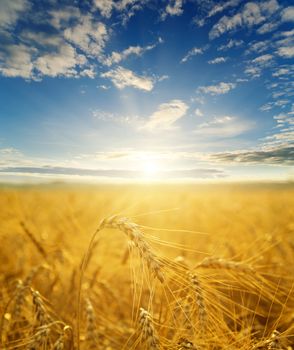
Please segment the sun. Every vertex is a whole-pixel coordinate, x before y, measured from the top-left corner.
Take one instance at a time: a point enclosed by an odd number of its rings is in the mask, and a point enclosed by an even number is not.
[[[146,161],[142,164],[142,168],[143,176],[146,178],[152,178],[156,177],[159,173],[159,169],[160,171],[158,164],[153,161]]]

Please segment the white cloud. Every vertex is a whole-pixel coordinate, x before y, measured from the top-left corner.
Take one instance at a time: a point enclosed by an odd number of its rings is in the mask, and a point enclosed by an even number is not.
[[[206,86],[202,86],[198,88],[198,91],[208,94],[215,95],[225,94],[236,87],[236,85],[237,84],[233,83],[220,82],[219,84],[215,85]]]
[[[130,56],[141,56],[146,52],[151,50],[155,48],[157,44],[152,44],[154,45],[149,45],[144,47],[138,46],[131,46],[128,48],[120,52],[113,51],[110,56],[106,57],[103,61],[104,65],[110,66],[118,63]],[[159,40],[158,42],[159,44],[163,41]]]
[[[163,19],[166,15],[167,14],[171,16],[178,16],[182,14],[183,12],[182,6],[183,4],[183,0],[169,0],[169,4],[167,5],[165,11],[167,12],[163,15]]]
[[[278,48],[277,53],[280,57],[287,58],[293,58],[294,56],[294,46],[289,46],[287,47],[282,47]]]
[[[224,16],[215,24],[209,33],[209,38],[214,39],[229,31],[235,30],[239,27],[249,27],[249,28],[262,23],[277,10],[279,6],[276,0],[271,0],[264,3],[260,3],[250,2],[246,3],[243,8],[240,12],[230,17]]]
[[[221,12],[222,12],[229,7],[235,7],[242,1],[240,0],[230,0],[220,4],[216,4],[209,12],[207,16],[208,18],[213,16]]]
[[[101,15],[107,18],[109,18],[111,15],[111,13],[115,5],[113,0],[94,0],[94,4],[99,11],[100,11]]]
[[[110,88],[111,87],[103,84],[96,87],[99,88],[103,90],[109,90]]]
[[[277,18],[272,21],[267,22],[260,27],[257,31],[259,34],[263,34],[271,32],[276,29],[284,22],[293,22],[294,20],[294,6],[291,6],[286,8],[281,11],[281,18],[278,20]],[[279,8],[274,8],[274,12],[275,11]]]
[[[226,9],[230,7],[237,7],[242,0],[228,0],[222,3],[218,3],[214,5],[213,6],[205,17],[199,18],[195,20],[195,23],[200,27],[204,26],[206,22],[209,18],[214,16],[222,12]]]
[[[255,125],[251,122],[246,120],[242,120],[236,117],[230,116],[225,116],[221,117],[216,117],[212,120],[208,122],[200,124],[194,132],[196,134],[200,137],[220,137],[220,138],[237,136],[251,129]]]
[[[270,41],[266,40],[264,41],[252,42],[248,44],[249,48],[245,51],[245,54],[249,54],[253,52],[260,53],[264,52],[265,51],[269,48],[270,44],[271,44]]]
[[[260,3],[260,6],[263,11],[264,12],[269,15],[274,14],[280,7],[277,0],[268,0],[270,1],[265,1]]]
[[[101,53],[105,45],[105,43],[108,39],[108,34],[106,26],[101,22],[97,22],[90,16],[81,16],[79,19],[79,23],[72,27],[69,27],[64,30],[64,35],[65,39],[77,46],[86,53],[93,56],[98,57]]]
[[[226,62],[228,58],[226,57],[217,57],[213,59],[208,61],[208,64],[218,64]]]
[[[101,73],[101,77],[105,78],[109,78],[118,89],[122,89],[128,86],[129,86],[142,90],[149,91],[153,90],[154,82],[153,78],[149,77],[136,75],[135,73],[128,69],[124,68],[120,66],[116,68],[105,73]]]
[[[259,110],[264,111],[268,111],[272,109],[273,107],[273,103],[270,102],[260,107]]]
[[[87,77],[93,79],[95,78],[96,74],[95,68],[92,66],[93,67],[86,68],[81,71],[79,75],[83,77]]]
[[[3,76],[12,77],[19,77],[30,80],[41,80],[43,76],[58,77],[56,76],[73,77],[85,76],[93,79],[96,74],[94,67],[88,64],[87,58],[83,55],[76,52],[75,48],[61,39],[60,41],[55,38],[48,37],[48,44],[50,49],[36,49],[31,41],[27,45],[21,44],[16,45],[14,44],[7,45],[2,48],[4,54],[0,55],[0,72]],[[40,37],[42,44],[47,41],[46,36],[44,36],[40,33],[35,36],[29,36],[30,40],[36,40]]]
[[[0,166],[9,166],[14,165],[18,163],[22,160],[23,156],[23,155],[18,149],[12,148],[0,148]]]
[[[35,65],[36,69],[43,75],[54,77],[59,76],[64,76],[69,77],[78,75],[76,70],[76,66],[81,66],[85,64],[87,60],[85,56],[77,54],[75,50],[70,44],[64,44],[60,46],[58,52],[55,52],[42,55],[36,60]],[[90,73],[88,72],[88,77]]]
[[[0,27],[4,28],[8,28],[14,25],[17,21],[23,12],[27,10],[29,7],[29,2],[26,0],[1,0],[0,3]]]
[[[253,77],[251,78],[256,78],[260,76],[261,75],[261,71],[260,67],[251,67],[253,66],[246,68],[245,70],[245,74],[251,75]]]
[[[260,34],[265,34],[271,32],[277,28],[278,28],[279,24],[279,22],[275,21],[277,22],[272,22],[264,23],[259,29],[258,27],[257,33]]]
[[[252,76],[252,78],[256,78],[260,76],[262,72],[262,70],[268,67],[271,67],[273,63],[274,56],[270,54],[266,54],[255,58],[255,59],[252,60],[250,65],[245,69],[245,73]]]
[[[284,22],[291,22],[289,21],[293,22],[294,20],[294,6],[290,6],[284,9],[283,10],[281,14],[281,20]]]
[[[129,18],[130,18],[134,15],[135,11],[140,10],[145,3],[147,1],[143,0],[120,0],[116,1],[112,0],[94,0],[94,5],[99,11],[102,16],[106,18],[110,18],[112,14],[113,11],[115,10],[119,12],[122,19],[122,23],[125,25]]]
[[[26,46],[21,44],[17,45],[10,45],[5,48],[6,52],[2,59],[0,58],[0,71],[2,75],[9,77],[21,77],[27,79],[31,79],[33,72],[33,67],[32,58],[33,50]]]
[[[260,65],[265,65],[270,61],[273,59],[273,55],[269,54],[265,54],[265,55],[260,56],[254,59],[253,59],[252,63]]]
[[[182,58],[181,63],[185,63],[186,62],[192,57],[197,55],[201,55],[203,54],[205,49],[203,48],[193,47],[195,48],[193,48]]]
[[[294,35],[294,29],[288,31],[286,31],[279,33],[280,36],[285,37],[293,37]]]
[[[220,46],[217,50],[219,51],[223,51],[227,50],[231,48],[238,47],[244,44],[244,42],[245,41],[241,40],[230,39],[227,43]]]
[[[106,122],[112,122],[124,125],[131,125],[133,126],[140,123],[140,120],[138,116],[128,115],[123,115],[120,113],[114,113],[98,109],[91,112],[94,120],[100,120]]]
[[[194,112],[197,117],[203,117],[204,115],[204,113],[198,108],[196,108]]]
[[[281,68],[279,69],[272,74],[275,77],[277,77],[290,74],[290,69],[285,68]]]
[[[172,127],[174,123],[185,115],[188,109],[188,105],[180,100],[175,99],[168,102],[169,103],[164,103],[159,106],[158,110],[153,113],[148,119],[148,120],[142,128],[143,129],[151,130],[162,129],[168,129]]]

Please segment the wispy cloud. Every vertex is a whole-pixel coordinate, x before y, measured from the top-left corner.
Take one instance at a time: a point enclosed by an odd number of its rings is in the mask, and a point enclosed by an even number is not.
[[[181,63],[184,63],[191,59],[192,57],[198,55],[202,55],[206,49],[206,47],[202,48],[195,47],[190,50],[189,50],[187,54],[182,58]]]
[[[99,110],[101,109],[97,109],[92,111],[92,115],[95,120],[97,120],[107,122],[113,122],[124,125],[131,125],[133,126],[138,125],[142,123],[142,119],[137,116],[131,115],[123,115],[120,113],[112,113],[107,111]]]
[[[102,60],[102,63],[108,66],[112,66],[113,64],[117,64],[124,60],[130,56],[141,56],[146,52],[151,50],[155,48],[158,44],[163,42],[163,41],[160,37],[157,43],[143,47],[139,46],[131,46],[124,50],[120,52],[114,51],[111,54],[111,55]]]
[[[200,27],[204,26],[209,18],[221,13],[225,10],[231,7],[237,7],[240,3],[243,0],[227,0],[227,1],[219,3],[216,3],[212,2],[213,5],[212,6],[209,10],[207,14],[207,15],[200,17],[202,18],[197,18],[195,21],[196,25],[197,25]],[[200,3],[202,4],[203,2],[201,1]]]
[[[249,75],[253,78],[259,77],[261,74],[263,69],[273,66],[274,60],[274,56],[271,54],[266,54],[259,56],[252,60],[245,70],[245,73]]]
[[[175,122],[183,117],[186,113],[188,109],[188,105],[184,102],[180,100],[175,99],[165,103],[161,104],[155,112],[148,118],[147,122],[143,125],[142,129],[152,130],[156,130],[169,129],[173,126]]]
[[[294,165],[294,147],[276,147],[276,148],[256,150],[241,151],[227,152],[222,152],[214,154],[209,155],[209,158],[214,161],[222,162],[227,163],[235,163],[258,164],[283,165]]]
[[[202,86],[198,88],[198,91],[206,94],[215,95],[219,95],[228,93],[228,92],[236,87],[236,84],[234,83],[221,82],[215,85],[203,86]]]
[[[234,137],[243,133],[253,128],[254,124],[250,121],[246,120],[242,120],[239,118],[231,116],[224,116],[220,117],[216,117],[210,121],[200,124],[194,132],[194,133],[201,137],[216,137],[223,138]]]
[[[225,51],[230,49],[233,48],[239,47],[243,45],[245,41],[241,40],[230,39],[227,43],[220,46],[217,50],[220,51]]]
[[[29,175],[49,175],[51,178],[57,176],[61,175],[69,177],[82,177],[101,178],[134,179],[140,180],[144,179],[144,172],[140,170],[124,169],[98,169],[76,168],[52,166],[45,166],[47,165],[39,167],[0,167],[0,173],[18,175],[16,174]],[[218,178],[226,176],[225,172],[221,169],[207,168],[189,168],[187,169],[183,169],[167,170],[159,172],[156,177],[158,180],[163,179],[163,180],[170,179],[197,179]]]
[[[217,38],[227,32],[235,30],[242,27],[246,28],[255,26],[263,22],[276,11],[279,7],[277,0],[269,0],[271,1],[259,3],[255,2],[250,2],[246,3],[241,11],[230,17],[224,16],[215,24],[209,33],[209,37],[211,40]]]
[[[204,113],[198,108],[196,108],[194,112],[194,114],[198,117],[203,117],[204,115]]]
[[[226,62],[228,59],[227,57],[217,57],[208,61],[208,64],[218,64]]]
[[[154,85],[154,79],[150,77],[137,75],[132,71],[122,67],[120,66],[107,72],[101,74],[101,77],[105,78],[109,78],[115,86],[119,89],[124,89],[124,88],[129,86],[138,89],[146,91],[150,91],[153,89]]]
[[[134,15],[136,11],[143,9],[141,8],[148,2],[145,0],[94,0],[93,3],[94,7],[99,10],[100,14],[104,17],[109,19],[112,15],[114,11],[118,12],[120,15],[123,24],[126,24],[129,19]]]

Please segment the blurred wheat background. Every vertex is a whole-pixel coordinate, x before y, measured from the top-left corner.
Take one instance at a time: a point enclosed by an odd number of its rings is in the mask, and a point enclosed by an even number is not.
[[[294,256],[293,187],[289,185],[180,185],[166,186],[160,185],[114,186],[51,186],[2,189],[0,193],[0,283],[1,349],[117,349],[294,349]]]

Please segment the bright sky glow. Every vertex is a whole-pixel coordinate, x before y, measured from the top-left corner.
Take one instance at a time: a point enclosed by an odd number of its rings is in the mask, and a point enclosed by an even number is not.
[[[0,181],[30,181],[62,179],[109,181],[135,181],[148,178],[167,181],[246,180],[288,180],[293,178],[294,58],[294,8],[291,1],[273,0],[162,0],[90,0],[84,1],[0,0]]]

